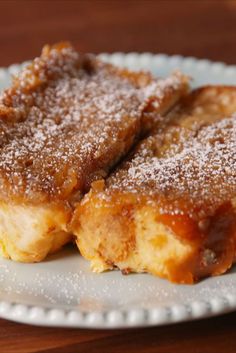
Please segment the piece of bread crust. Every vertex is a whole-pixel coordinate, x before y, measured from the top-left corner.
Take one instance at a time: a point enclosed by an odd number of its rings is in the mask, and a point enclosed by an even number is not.
[[[236,87],[208,86],[196,90],[183,99],[169,114],[157,132],[140,143],[130,156],[105,182],[101,180],[94,183],[90,192],[84,198],[75,213],[72,222],[77,244],[82,255],[90,261],[93,271],[98,272],[119,268],[123,273],[136,272],[147,272],[177,283],[193,283],[203,277],[221,274],[230,268],[235,259],[236,247],[236,95]]]

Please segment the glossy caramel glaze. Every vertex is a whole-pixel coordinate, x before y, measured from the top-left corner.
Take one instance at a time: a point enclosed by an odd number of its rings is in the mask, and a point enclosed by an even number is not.
[[[74,219],[78,245],[84,255],[91,260],[96,271],[117,267],[126,272],[149,272],[177,283],[192,283],[202,277],[224,273],[233,264],[236,253],[236,143],[236,87],[210,86],[196,90],[183,99],[158,128],[155,134],[142,141],[126,160],[107,180],[94,183],[92,191],[84,199],[78,209]],[[96,217],[97,239],[91,240],[96,229],[88,224],[92,223],[91,216]],[[91,249],[85,245],[89,234]],[[116,242],[116,252],[111,244]],[[124,231],[126,240],[121,237]]]
[[[41,57],[37,58],[15,78],[11,87],[2,94],[0,101],[0,198],[20,201],[39,203],[43,201],[64,200],[74,201],[80,199],[82,194],[87,191],[92,181],[105,176],[110,168],[127,152],[145,127],[143,123],[146,108],[150,105],[150,100],[154,95],[156,102],[155,116],[163,107],[167,109],[170,105],[172,94],[186,88],[187,84],[179,73],[166,80],[154,80],[150,74],[140,73],[133,73],[126,70],[120,70],[108,64],[104,64],[90,55],[79,55],[69,44],[63,43],[51,47],[45,45]],[[149,123],[156,119],[152,116],[147,116]]]
[[[162,127],[156,135],[151,136],[139,144],[131,159],[124,163],[107,181],[107,192],[120,189],[141,195],[147,195],[156,200],[163,208],[163,213],[186,213],[194,219],[201,219],[213,214],[222,204],[235,201],[236,193],[236,88],[208,88],[197,90],[184,99],[180,105],[170,113],[166,121],[166,125]],[[197,103],[195,107],[195,96]]]

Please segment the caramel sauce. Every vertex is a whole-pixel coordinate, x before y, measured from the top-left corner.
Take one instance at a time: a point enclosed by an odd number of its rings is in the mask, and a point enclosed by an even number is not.
[[[166,124],[154,135],[141,142],[129,159],[108,178],[104,191],[99,195],[114,208],[114,204],[130,203],[135,210],[149,204],[156,211],[156,221],[165,225],[184,243],[190,244],[193,250],[192,255],[178,268],[175,263],[168,264],[171,274],[171,280],[177,282],[191,283],[201,277],[223,273],[232,265],[235,257],[236,212],[234,202],[236,195],[236,115],[236,89],[223,87],[206,87],[191,94],[170,114]]]
[[[157,111],[161,107],[167,96],[180,91],[181,87],[187,88],[180,73],[167,79],[156,80],[149,74],[140,72],[136,73],[126,70],[122,70],[105,63],[90,55],[82,55],[78,53],[66,42],[52,46],[45,46],[40,57],[35,59],[14,78],[12,86],[0,96],[0,194],[3,199],[10,198],[20,202],[40,203],[44,201],[63,200],[74,202],[80,200],[83,194],[89,190],[91,182],[105,177],[112,166],[118,162],[122,156],[126,154],[139,136],[142,130],[146,129],[143,114],[150,97],[155,95],[157,103]]]

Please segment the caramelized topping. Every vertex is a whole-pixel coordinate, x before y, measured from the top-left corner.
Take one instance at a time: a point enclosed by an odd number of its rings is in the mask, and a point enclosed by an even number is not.
[[[157,104],[162,99],[163,88],[177,87],[181,80],[176,75],[166,81],[154,81],[150,75],[144,73],[140,74],[141,82],[138,81],[138,75],[127,71],[121,71],[110,65],[101,63],[96,59],[88,55],[81,56],[66,43],[51,47],[45,46],[41,58],[37,58],[14,79],[13,86],[2,94],[0,101],[0,191],[3,197],[13,196],[33,200],[37,196],[38,201],[50,197],[66,198],[74,192],[79,191],[78,197],[87,190],[92,180],[105,176],[108,170],[130,147],[140,131],[141,117],[150,96],[156,95]]]
[[[195,127],[190,121],[191,130],[186,127],[187,119],[187,114],[179,121],[170,121],[169,125],[163,131],[141,143],[133,157],[108,180],[108,190],[123,190],[140,195],[145,195],[160,201],[158,205],[163,213],[179,214],[184,213],[201,220],[214,213],[217,208],[230,201],[236,202],[236,115],[218,120],[217,116],[215,122],[203,124],[196,119]]]
[[[179,283],[192,283],[200,278],[223,273],[230,268],[235,260],[236,216],[236,88],[216,86],[202,88],[185,97],[175,109],[159,125],[159,130],[141,142],[124,163],[105,182],[99,181],[93,183],[91,192],[85,197],[76,211],[73,220],[78,243],[86,257],[91,260],[94,267],[101,268],[101,260],[105,264],[102,270],[116,266],[122,270],[130,270],[136,272],[149,272]]]

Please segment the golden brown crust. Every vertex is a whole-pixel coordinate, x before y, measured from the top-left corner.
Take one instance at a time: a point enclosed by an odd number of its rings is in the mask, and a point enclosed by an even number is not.
[[[12,86],[1,95],[0,100],[0,248],[1,255],[17,261],[32,262],[43,260],[47,254],[56,251],[72,238],[68,228],[75,206],[93,181],[105,177],[111,168],[115,164],[125,155],[140,136],[146,134],[159,119],[159,114],[167,111],[188,89],[188,79],[178,72],[163,80],[155,79],[148,73],[127,71],[104,63],[90,55],[81,55],[74,50],[69,43],[60,43],[53,46],[45,46],[40,57],[36,59],[17,76],[13,80]]]
[[[141,142],[127,160],[104,182],[94,182],[92,190],[82,201],[73,218],[74,230],[77,236],[77,243],[84,256],[92,261],[93,268],[98,271],[117,267],[124,271],[149,272],[178,283],[192,283],[202,277],[224,273],[233,263],[236,253],[236,131],[236,87],[215,86],[198,89],[182,100],[178,106],[171,112],[163,125],[158,127],[158,132]],[[113,242],[117,246],[114,252]]]
[[[128,72],[103,63],[89,55],[80,55],[67,43],[44,47],[41,58],[37,58],[14,79],[12,87],[2,94],[0,104],[0,194],[3,199],[11,198],[18,202],[29,202],[40,203],[45,201],[79,199],[89,188],[91,182],[105,176],[111,167],[129,150],[140,134],[142,129],[146,130],[144,113],[153,95],[156,100],[156,107],[152,112],[152,120],[149,115],[149,126],[158,113],[168,109],[176,99],[186,91],[187,85],[186,79],[179,73],[166,80],[154,80],[150,74]]]
[[[204,212],[208,215],[215,212],[222,204],[229,201],[236,196],[235,167],[236,115],[236,88],[219,86],[213,87],[208,86],[192,92],[188,97],[184,97],[177,107],[171,112],[157,133],[139,144],[132,159],[123,164],[107,181],[107,192],[121,189],[151,197],[165,208],[165,204],[175,204],[174,213],[178,207],[181,212],[187,211],[197,218],[203,216]],[[201,212],[198,216],[199,208]]]

